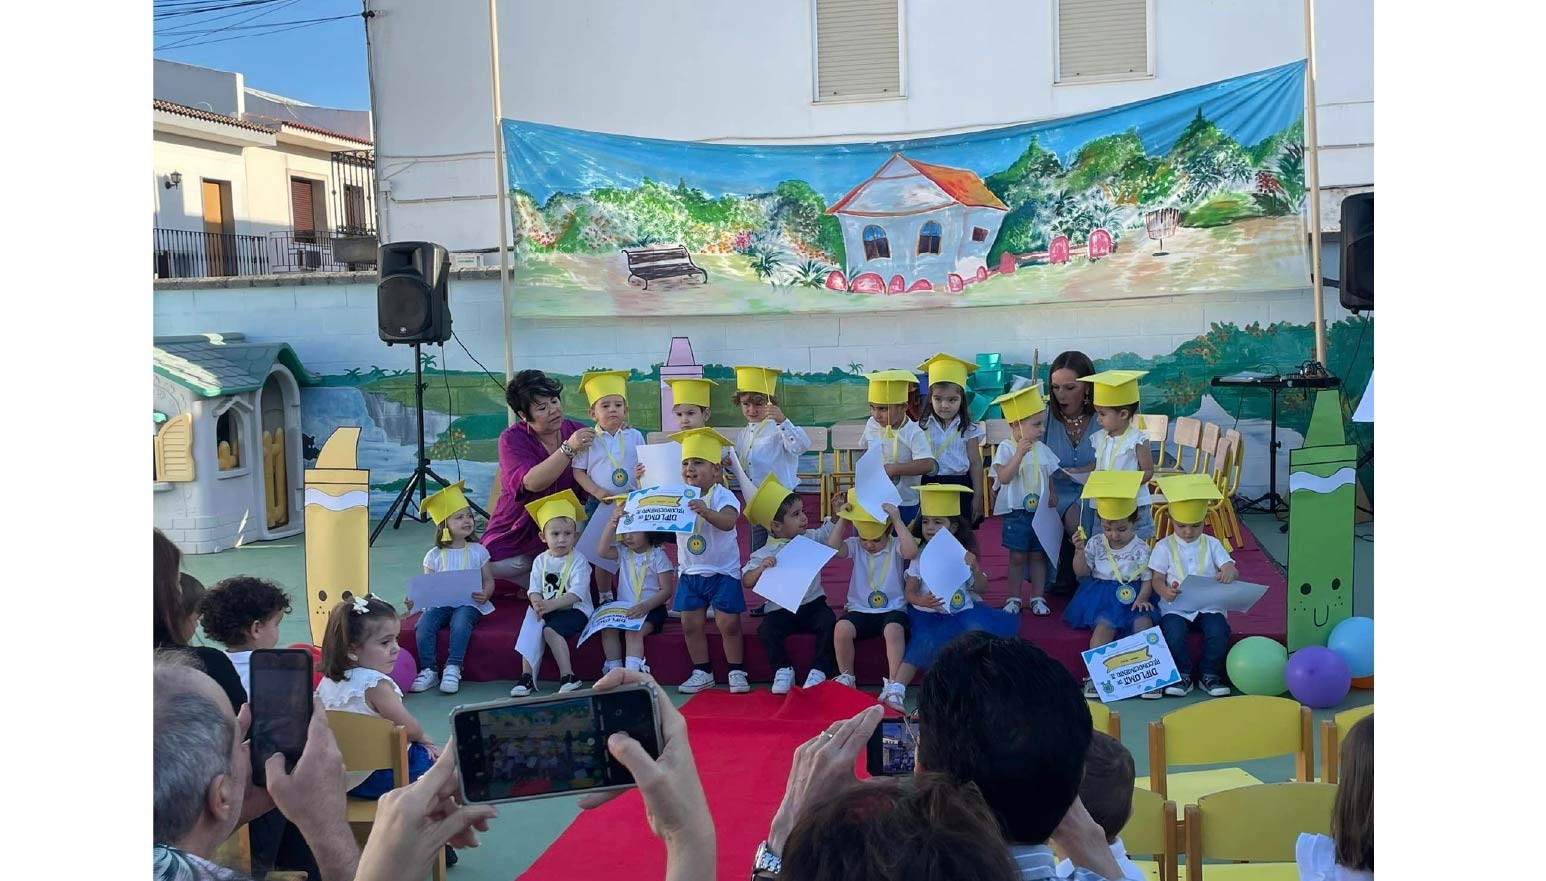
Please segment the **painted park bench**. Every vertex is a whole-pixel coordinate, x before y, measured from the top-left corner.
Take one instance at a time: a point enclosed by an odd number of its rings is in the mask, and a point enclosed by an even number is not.
[[[627,260],[629,284],[636,278],[643,282],[644,289],[648,290],[650,281],[666,278],[701,274],[703,283],[707,283],[707,271],[695,265],[686,247],[673,247],[636,249],[621,249]]]

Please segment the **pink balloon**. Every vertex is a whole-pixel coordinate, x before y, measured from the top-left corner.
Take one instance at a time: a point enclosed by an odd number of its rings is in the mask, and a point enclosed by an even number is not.
[[[401,690],[405,693],[409,690],[417,673],[415,660],[412,654],[406,650],[402,650],[398,654],[391,677]]]

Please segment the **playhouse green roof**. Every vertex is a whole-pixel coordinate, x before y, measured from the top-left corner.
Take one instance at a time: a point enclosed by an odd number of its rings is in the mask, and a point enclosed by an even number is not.
[[[319,381],[305,369],[287,342],[265,343],[247,342],[241,333],[155,337],[153,353],[155,372],[204,397],[214,397],[259,389],[265,381],[275,361],[282,363],[293,374],[300,385],[315,385]]]

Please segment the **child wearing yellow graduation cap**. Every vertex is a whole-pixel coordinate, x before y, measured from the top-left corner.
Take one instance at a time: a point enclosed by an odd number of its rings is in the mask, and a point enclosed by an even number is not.
[[[740,614],[747,610],[741,582],[741,559],[736,527],[741,507],[733,494],[721,484],[722,458],[731,441],[711,428],[697,428],[670,435],[682,445],[682,475],[685,484],[698,488],[703,495],[687,505],[698,516],[692,532],[676,536],[679,576],[673,603],[674,610],[680,613],[685,637],[695,672],[678,687],[681,693],[694,693],[717,685],[710,662],[705,628],[708,608],[713,608],[729,670],[729,692],[744,693],[751,691],[743,663],[743,643]]]
[[[857,686],[854,670],[855,642],[880,636],[885,642],[888,665],[879,699],[899,702],[905,695],[905,684],[898,680],[910,628],[903,582],[905,567],[918,556],[918,545],[896,505],[884,505],[886,519],[880,521],[839,493],[832,498],[839,520],[827,539],[828,545],[837,551],[836,558],[851,558],[853,562],[844,616],[837,622],[834,632],[835,663],[839,672],[834,681],[852,688]],[[852,523],[858,536],[847,536],[848,523]]]
[[[920,515],[913,528],[921,550],[907,568],[904,581],[904,595],[909,605],[910,637],[896,679],[892,682],[890,695],[881,694],[881,702],[900,712],[905,705],[905,687],[920,669],[927,668],[943,646],[962,633],[974,630],[986,630],[1000,636],[1015,636],[1020,623],[1017,616],[983,605],[981,595],[987,584],[987,576],[977,564],[976,545],[969,518],[961,507],[962,496],[970,492],[959,485],[920,485]],[[929,543],[944,531],[950,532],[966,551],[964,561],[971,573],[960,584],[929,584],[923,580],[921,568],[922,556]]]
[[[1092,471],[1082,496],[1095,504],[1102,530],[1089,538],[1077,533],[1072,540],[1076,551],[1072,566],[1082,583],[1063,614],[1066,622],[1077,629],[1093,629],[1090,645],[1091,649],[1107,644],[1118,637],[1150,628],[1154,612],[1151,587],[1147,575],[1150,557],[1148,544],[1137,536],[1138,510],[1137,499],[1142,475],[1135,471]],[[1092,681],[1086,677],[1084,684],[1086,697],[1097,697]],[[1146,698],[1158,698],[1162,694],[1157,690],[1142,695]]]
[[[912,387],[918,382],[914,374],[901,370],[884,370],[867,375],[870,416],[861,438],[868,447],[880,449],[886,473],[896,486],[901,500],[899,507],[905,522],[911,523],[916,519],[919,501],[918,487],[923,476],[934,470],[936,464],[933,448],[920,426],[907,417],[907,407]]]
[[[1042,442],[1048,415],[1040,389],[1034,384],[998,397],[994,402],[1002,407],[1010,429],[1012,443],[998,444],[992,461],[996,494],[994,513],[1002,516],[1002,546],[1009,550],[1007,581],[1012,594],[1003,610],[1018,614],[1026,600],[1025,584],[1030,583],[1029,607],[1034,616],[1047,616],[1050,611],[1044,598],[1049,554],[1057,551],[1043,548],[1033,526],[1034,515],[1044,504],[1054,509],[1058,506],[1057,494],[1050,479],[1061,463],[1054,451]]]
[[[1191,658],[1187,636],[1190,631],[1201,631],[1203,645],[1198,667],[1198,685],[1211,696],[1228,696],[1231,690],[1222,680],[1230,630],[1225,609],[1211,608],[1194,611],[1180,611],[1173,606],[1181,591],[1181,584],[1190,574],[1212,578],[1221,583],[1231,583],[1239,576],[1235,562],[1219,540],[1203,532],[1209,503],[1223,498],[1210,475],[1161,476],[1157,482],[1174,523],[1173,533],[1155,544],[1149,560],[1149,576],[1152,591],[1159,596],[1159,623],[1182,680],[1165,688],[1165,695],[1184,696],[1193,690]]]
[[[626,397],[627,371],[585,372],[580,385],[590,404],[589,414],[596,424],[595,441],[572,459],[571,465],[575,481],[591,497],[585,508],[587,515],[594,514],[600,500],[616,494],[625,494],[639,487],[634,476],[638,463],[637,448],[645,442],[638,430],[626,426],[629,409]],[[605,570],[596,568],[595,573],[598,592],[604,602],[612,595],[612,575]]]
[[[929,442],[936,464],[928,478],[931,483],[960,485],[972,489],[974,493],[963,501],[963,506],[975,524],[981,521],[980,501],[983,497],[982,444],[985,438],[985,426],[973,420],[967,406],[966,387],[969,374],[978,370],[977,364],[943,353],[932,356],[916,369],[927,372],[928,386],[920,421],[920,426]]]
[[[773,694],[786,694],[793,686],[795,670],[785,645],[787,638],[795,633],[809,633],[815,635],[815,650],[811,668],[802,687],[811,689],[834,674],[833,637],[836,617],[828,605],[819,572],[810,582],[797,609],[789,610],[770,600],[758,633],[770,665],[774,669]],[[825,544],[835,529],[835,518],[811,529],[801,496],[769,474],[746,505],[746,516],[749,522],[761,525],[771,533],[771,538],[760,548],[752,551],[742,575],[742,585],[748,589],[754,588],[766,571],[777,564],[777,555],[794,538],[801,536]]]
[[[511,691],[512,696],[525,696],[536,692],[535,676],[539,668],[545,648],[552,651],[561,676],[558,692],[565,693],[581,688],[582,682],[573,674],[567,638],[579,635],[588,623],[593,607],[591,596],[591,564],[576,548],[580,533],[580,525],[586,518],[578,498],[571,489],[530,502],[525,506],[540,530],[548,549],[533,559],[528,595],[530,605],[517,638],[517,648],[522,654],[523,675]],[[540,627],[540,640],[531,638],[527,628]]]
[[[711,391],[719,384],[706,378],[670,378],[665,380],[669,387],[673,398],[672,414],[677,421],[679,430],[684,431],[696,428],[707,428],[710,415]]]
[[[812,446],[808,434],[785,416],[775,398],[776,384],[782,371],[772,368],[753,366],[735,366],[737,389],[734,398],[748,423],[736,436],[734,447],[746,474],[755,485],[760,487],[770,475],[782,486],[797,487],[799,458]],[[757,551],[768,539],[768,530],[753,520],[750,537],[750,550]],[[754,487],[745,487],[742,492],[754,492]]]
[[[1093,385],[1093,404],[1100,429],[1091,435],[1091,444],[1095,454],[1095,470],[1141,472],[1142,479],[1136,500],[1137,507],[1136,536],[1146,542],[1154,536],[1154,526],[1150,509],[1151,496],[1147,486],[1155,471],[1148,436],[1135,425],[1140,398],[1139,381],[1148,371],[1110,370],[1079,378]],[[1092,535],[1099,530],[1099,517],[1093,505],[1086,505],[1081,525],[1086,535]]]
[[[644,637],[661,630],[667,616],[666,606],[672,601],[676,583],[675,568],[662,549],[662,545],[673,537],[667,532],[630,532],[617,535],[617,527],[623,517],[626,494],[607,498],[614,506],[611,519],[599,540],[597,552],[602,559],[619,561],[617,599],[633,604],[628,609],[628,618],[643,618],[644,622],[638,631],[623,631],[623,646],[619,646],[618,629],[608,628],[600,631],[606,660],[603,666],[603,675],[619,664],[630,670],[650,672],[644,656]]]
[[[463,662],[474,626],[482,615],[494,611],[489,601],[494,585],[489,551],[476,541],[473,511],[464,494],[465,481],[459,481],[425,498],[423,508],[436,525],[435,545],[423,558],[423,569],[426,574],[464,570],[481,570],[481,589],[467,597],[470,604],[423,609],[415,628],[416,643],[419,671],[410,687],[410,692],[424,692],[439,683],[442,693],[458,693]],[[449,651],[443,673],[437,673],[435,661],[439,630],[450,629]],[[413,600],[405,600],[408,611],[413,611]]]

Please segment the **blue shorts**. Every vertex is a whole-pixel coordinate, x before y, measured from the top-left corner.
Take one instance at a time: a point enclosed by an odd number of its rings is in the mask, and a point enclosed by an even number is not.
[[[376,799],[393,789],[393,771],[388,768],[377,770],[347,793],[351,797],[365,799]],[[425,747],[417,743],[411,743],[408,750],[409,783],[415,782],[432,766],[434,761]]]
[[[1001,543],[1004,548],[1018,552],[1046,552],[1033,528],[1034,512],[1026,510],[1015,510],[1002,515],[1002,530]]]
[[[722,573],[686,574],[679,577],[672,607],[677,612],[701,610],[711,606],[717,611],[732,613],[742,613],[747,608],[740,578]]]

